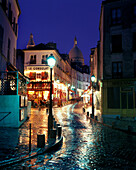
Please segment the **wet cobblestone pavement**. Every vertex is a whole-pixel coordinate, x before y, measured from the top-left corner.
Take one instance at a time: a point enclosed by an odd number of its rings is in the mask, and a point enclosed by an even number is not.
[[[56,118],[62,127],[63,129],[63,134],[64,138],[63,145],[58,151],[43,155],[38,156],[38,157],[13,166],[6,169],[44,169],[68,170],[100,169],[109,169],[107,170],[114,169],[136,169],[136,136],[132,136],[124,133],[104,126],[87,120],[86,114],[82,114],[82,108],[77,105],[71,107],[67,106],[60,108],[54,108],[54,114]]]
[[[31,129],[32,127],[31,133],[32,139],[32,146],[33,150],[37,149],[37,134],[45,134],[45,142],[47,142],[47,128],[48,124],[47,122],[48,118],[48,114],[46,114],[46,108],[42,108],[42,110],[40,111],[36,108],[32,108],[31,111],[31,116],[19,129],[17,128],[0,128],[0,132],[1,136],[0,141],[0,161],[5,160],[12,158],[15,158],[20,155],[24,155],[29,153],[29,126],[31,122]]]

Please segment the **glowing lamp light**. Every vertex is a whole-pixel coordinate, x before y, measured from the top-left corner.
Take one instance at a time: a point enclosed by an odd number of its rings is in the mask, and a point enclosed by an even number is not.
[[[72,85],[71,89],[75,89],[75,86]]]
[[[70,87],[70,84],[68,84],[68,87]]]
[[[55,81],[58,83],[61,81],[58,79]]]
[[[52,54],[47,58],[47,62],[50,68],[53,68],[55,66],[56,60],[55,58]]]
[[[95,80],[95,76],[93,74],[91,77],[91,81],[94,82]]]

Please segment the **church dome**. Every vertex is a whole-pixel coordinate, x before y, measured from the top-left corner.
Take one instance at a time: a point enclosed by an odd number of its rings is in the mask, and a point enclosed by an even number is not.
[[[69,55],[70,60],[73,62],[79,63],[80,65],[84,65],[84,60],[83,55],[81,51],[77,46],[77,41],[75,36],[74,43],[74,47],[70,50]]]

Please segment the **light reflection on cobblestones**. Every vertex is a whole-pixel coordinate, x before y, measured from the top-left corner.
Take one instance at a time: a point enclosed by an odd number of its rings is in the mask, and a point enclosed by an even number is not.
[[[62,108],[54,108],[54,114],[56,118],[59,122],[63,128],[63,133],[64,139],[62,148],[59,151],[48,154],[42,155],[32,160],[16,166],[16,168],[22,167],[22,166],[26,167],[30,167],[30,164],[32,169],[39,169],[72,170],[95,169],[104,169],[102,170],[109,169],[136,169],[136,136],[131,136],[126,134],[95,123],[94,122],[90,123],[90,121],[86,119],[86,115],[82,113],[82,109],[77,107],[76,107],[72,113],[72,109],[69,109],[69,106],[66,106]]]

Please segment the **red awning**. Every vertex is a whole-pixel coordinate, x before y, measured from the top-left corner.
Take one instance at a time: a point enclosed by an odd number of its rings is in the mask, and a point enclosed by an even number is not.
[[[74,93],[76,92],[70,89],[67,89],[70,91]]]

